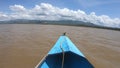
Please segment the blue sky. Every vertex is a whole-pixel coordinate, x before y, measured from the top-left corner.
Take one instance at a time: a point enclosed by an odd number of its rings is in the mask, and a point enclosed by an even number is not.
[[[73,20],[87,22],[92,23],[98,25],[106,26],[111,27],[116,27],[120,28],[120,8],[119,10],[120,4],[120,0],[0,0],[0,21],[9,20],[21,19],[40,20]]]
[[[9,6],[12,5],[19,4],[17,5],[22,5],[26,8],[32,8],[37,4],[44,3],[48,3],[54,5],[52,6],[56,6],[60,8],[68,8],[72,10],[77,10],[79,9],[84,11],[88,14],[92,12],[95,12],[97,16],[98,15],[107,15],[111,17],[112,18],[116,18],[116,17],[120,18],[120,7],[119,9],[120,5],[120,0],[0,0],[0,12],[7,12],[9,13],[10,11]]]

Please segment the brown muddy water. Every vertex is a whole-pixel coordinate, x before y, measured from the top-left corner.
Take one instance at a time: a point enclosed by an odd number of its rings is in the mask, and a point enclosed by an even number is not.
[[[120,68],[120,31],[109,30],[103,29],[90,28],[84,27],[64,26],[52,25],[48,25],[30,24],[1,24],[0,27],[0,68],[34,68],[42,58],[51,48],[55,43],[59,37],[63,32],[67,32],[67,34],[71,39],[76,46],[82,51],[89,61],[93,64],[95,68]]]

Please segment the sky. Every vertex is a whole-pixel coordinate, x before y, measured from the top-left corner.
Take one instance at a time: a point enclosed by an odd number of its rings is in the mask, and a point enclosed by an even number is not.
[[[120,4],[120,0],[0,0],[0,18],[1,22],[3,20],[20,19],[29,19],[46,20],[76,20],[88,22],[92,22],[92,23],[100,25],[100,24],[104,24],[106,26],[120,27],[120,7],[119,9]]]
[[[113,18],[119,17],[120,19],[120,15],[119,11],[120,13],[120,7],[119,9],[120,5],[120,0],[0,0],[0,11],[3,12],[10,12],[9,6],[11,5],[15,5],[16,4],[25,6],[27,8],[32,8],[37,4],[44,3],[48,3],[61,8],[65,8],[65,7],[70,9],[73,10],[77,10],[79,9],[84,11],[89,14],[90,12],[94,12],[98,15],[107,15]]]

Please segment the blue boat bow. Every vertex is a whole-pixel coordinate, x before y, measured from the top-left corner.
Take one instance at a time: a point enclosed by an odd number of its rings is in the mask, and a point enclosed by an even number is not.
[[[43,57],[45,58],[34,68],[94,68],[92,64],[88,61],[84,55],[75,45],[75,44],[72,43],[72,42],[67,36],[63,35],[64,36],[60,36],[60,37],[57,41],[56,43],[48,53],[47,56]]]

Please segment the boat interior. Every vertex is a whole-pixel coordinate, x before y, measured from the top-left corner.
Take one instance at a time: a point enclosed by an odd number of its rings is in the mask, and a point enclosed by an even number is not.
[[[95,68],[93,66],[86,58],[74,53],[70,51],[67,51],[66,53],[65,51],[63,56],[63,53],[60,53],[48,55],[45,59],[45,61],[44,59],[38,68]],[[64,60],[64,62],[62,61]],[[63,58],[64,56],[64,59]]]

